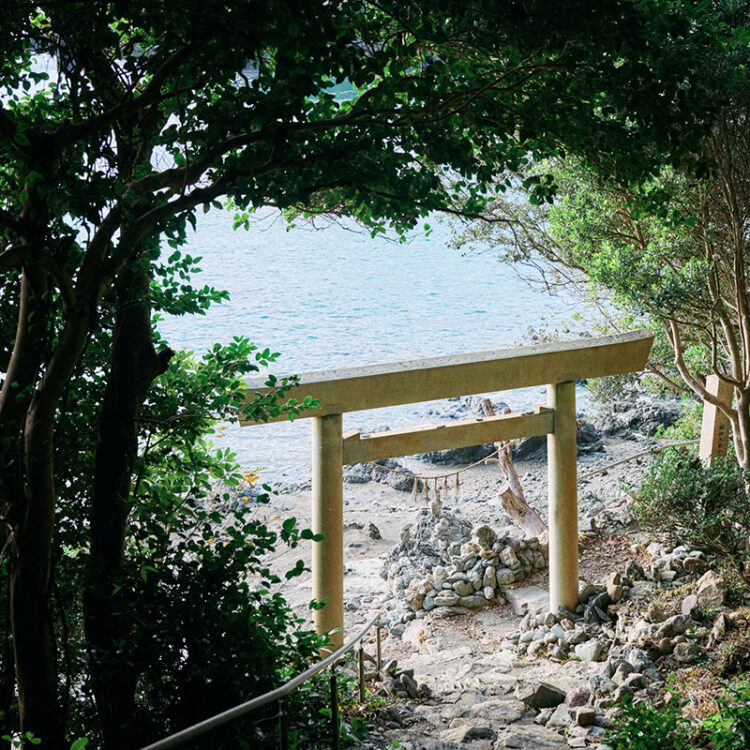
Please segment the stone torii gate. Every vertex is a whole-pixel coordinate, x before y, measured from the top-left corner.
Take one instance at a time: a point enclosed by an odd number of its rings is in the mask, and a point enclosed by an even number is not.
[[[654,337],[645,329],[622,334],[566,342],[302,374],[287,395],[299,402],[308,396],[320,402],[317,408],[301,412],[296,418],[312,418],[312,531],[325,537],[312,548],[312,595],[317,600],[327,599],[326,605],[313,613],[317,633],[331,633],[334,646],[343,644],[343,465],[524,437],[547,435],[550,607],[553,612],[561,605],[573,610],[578,602],[578,532],[575,382],[582,379],[634,372],[644,369]],[[532,413],[515,413],[361,436],[359,432],[342,433],[342,414],[348,412],[547,384],[547,405],[535,407]],[[274,389],[266,387],[264,377],[247,381],[247,402]],[[270,421],[286,420],[284,415]]]

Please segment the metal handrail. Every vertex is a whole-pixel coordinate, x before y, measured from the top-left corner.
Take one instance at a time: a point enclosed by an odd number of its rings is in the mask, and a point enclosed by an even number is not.
[[[281,700],[287,696],[300,685],[332,664],[349,652],[367,633],[379,619],[381,615],[380,610],[371,618],[360,632],[347,643],[324,659],[278,688],[225,711],[140,749],[143,750],[166,750],[177,747],[207,732],[277,700]],[[378,657],[380,647],[378,642]]]

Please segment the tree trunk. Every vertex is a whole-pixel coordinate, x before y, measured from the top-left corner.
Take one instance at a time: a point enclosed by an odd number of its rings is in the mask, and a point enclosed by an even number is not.
[[[82,305],[71,311],[27,412],[24,427],[24,473],[26,488],[26,506],[23,519],[14,531],[11,578],[11,612],[22,734],[29,732],[42,739],[45,749],[65,748],[64,733],[59,716],[54,637],[48,604],[51,578],[50,568],[56,497],[53,466],[55,417],[62,393],[83,350],[88,336],[90,319],[86,306]]]
[[[738,461],[743,469],[750,469],[750,393],[744,390],[737,393],[736,399],[737,405],[736,404],[737,419],[739,430],[734,434],[736,452]]]
[[[525,499],[523,489],[513,463],[512,452],[513,441],[496,443],[498,450],[498,464],[504,476],[506,484],[498,494],[503,508],[513,522],[521,528],[528,536],[540,538],[542,541],[546,540],[548,533],[547,527],[534,509],[529,506]],[[483,399],[481,404],[485,416],[495,416],[495,412],[489,399]]]
[[[55,496],[52,468],[53,412],[43,397],[29,409],[25,439],[25,452],[28,492],[27,507],[24,520],[14,532],[10,598],[21,727],[22,734],[29,732],[43,741],[43,748],[64,748],[63,730],[59,714],[55,649],[52,624],[48,605],[51,574],[50,568]]]
[[[51,438],[54,411],[43,392],[32,392],[39,376],[47,318],[48,292],[46,275],[32,264],[27,264],[22,273],[16,338],[0,396],[0,430],[2,465],[0,472],[0,490],[4,515],[8,529],[10,617],[21,733],[29,733],[43,740],[45,748],[63,748],[63,730],[59,715],[54,640],[48,607],[51,537],[54,514],[54,486],[51,480],[52,443]]]
[[[123,653],[121,644],[130,642],[129,615],[119,616],[115,600],[123,561],[128,516],[131,509],[131,483],[138,451],[136,421],[153,380],[166,370],[172,352],[167,349],[157,354],[153,344],[148,297],[149,279],[136,261],[122,274],[117,287],[117,309],[110,370],[101,415],[95,466],[94,492],[91,516],[91,552],[84,606],[85,631],[88,643],[93,687],[104,739],[104,745],[108,750],[130,747],[137,741],[126,729],[135,712],[135,689],[138,674],[132,660]]]
[[[0,571],[1,578],[0,589],[2,593],[2,629],[0,633],[0,708],[3,718],[0,728],[2,735],[7,735],[16,724],[17,717],[14,710],[16,682],[12,640],[11,635],[9,589],[9,577],[7,568],[3,567]],[[0,739],[0,749],[10,748],[10,742]]]

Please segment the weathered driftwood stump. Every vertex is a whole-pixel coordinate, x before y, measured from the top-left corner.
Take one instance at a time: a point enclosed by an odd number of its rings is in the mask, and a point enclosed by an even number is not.
[[[505,482],[499,493],[501,505],[514,523],[518,526],[529,536],[538,538],[544,542],[548,537],[548,529],[538,514],[525,500],[524,492],[513,462],[512,449],[514,441],[496,442],[498,449],[498,465],[503,474]],[[495,416],[495,412],[489,399],[483,399],[481,405],[485,416]],[[510,409],[506,407],[502,413],[510,413]]]

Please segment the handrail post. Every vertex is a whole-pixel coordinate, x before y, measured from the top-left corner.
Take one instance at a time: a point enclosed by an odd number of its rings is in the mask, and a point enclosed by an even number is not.
[[[380,619],[378,619],[376,625],[376,671],[378,678],[380,678],[381,672],[382,663],[381,646],[381,626]]]
[[[343,516],[342,413],[313,418],[312,443],[312,532],[324,535],[324,540],[312,544],[312,587],[314,600],[328,599],[322,608],[314,611],[314,620],[316,632],[321,635],[329,632],[333,651],[343,645]]]
[[[335,669],[335,665],[332,664],[330,674],[331,708],[331,720],[332,746],[333,750],[340,750],[340,735],[338,709],[338,704],[337,681]]]
[[[360,704],[364,704],[365,700],[365,672],[364,651],[361,641],[360,643],[358,653],[358,668],[359,690],[359,698]]]
[[[578,604],[578,545],[576,423],[575,400],[575,381],[567,381],[561,383],[548,385],[548,405],[554,409],[554,432],[548,435],[549,550],[550,610],[556,614],[560,606],[573,610]]]
[[[279,746],[280,750],[289,750],[289,744],[288,733],[289,731],[289,715],[286,709],[286,702],[284,698],[279,700]]]

